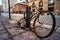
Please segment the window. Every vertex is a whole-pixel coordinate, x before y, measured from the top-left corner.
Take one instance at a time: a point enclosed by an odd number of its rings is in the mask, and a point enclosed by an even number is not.
[[[39,10],[43,10],[43,8],[39,8]]]
[[[41,0],[39,3],[39,7],[43,7],[43,1]]]
[[[35,12],[35,9],[33,9],[32,12]]]
[[[52,11],[54,11],[54,7],[48,7],[48,11],[54,12]]]
[[[54,6],[55,2],[55,0],[49,0],[48,2],[48,6]]]
[[[43,1],[41,0],[39,3],[39,10],[43,10]]]
[[[33,3],[32,6],[32,8],[35,8],[35,3]]]

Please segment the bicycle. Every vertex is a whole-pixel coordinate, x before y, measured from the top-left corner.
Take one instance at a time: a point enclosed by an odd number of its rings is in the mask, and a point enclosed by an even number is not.
[[[46,38],[49,37],[53,32],[55,30],[56,20],[55,20],[55,16],[51,12],[43,10],[40,11],[40,13],[43,13],[44,15],[38,14],[37,17],[35,19],[33,24],[34,32],[39,38]],[[39,17],[42,17],[42,18],[39,18]],[[51,19],[49,20],[49,18]],[[46,12],[47,12],[47,15]],[[37,20],[39,20],[37,21]],[[37,25],[39,25],[37,26]],[[45,13],[45,14],[44,13]],[[39,22],[38,22],[39,21]]]
[[[26,13],[24,13],[24,17],[20,19],[17,23],[17,25],[18,25],[22,28],[24,29],[24,26],[26,26]],[[36,18],[37,13],[33,14],[32,14],[29,19],[30,21],[33,20],[34,20],[35,16]],[[32,24],[34,23],[32,22],[31,22]],[[23,24],[24,24],[24,25],[23,26]]]
[[[50,36],[53,32],[55,28],[56,23],[55,16],[49,11],[41,10],[39,11],[35,13],[37,14],[35,14],[31,16],[30,16],[29,20],[30,20],[30,25],[29,29],[35,33],[37,36],[37,37],[42,38],[46,38]],[[26,27],[25,28],[26,24],[26,20],[25,19],[27,18],[23,17],[25,18],[20,19],[17,24],[21,27],[19,28],[25,29]],[[52,23],[47,23],[50,21]],[[31,21],[34,20],[33,23]],[[24,15],[25,17],[25,14]],[[49,21],[49,19],[50,19],[50,20]],[[49,28],[49,26],[50,26],[50,27]],[[39,27],[40,27],[40,28],[39,29]],[[32,30],[32,29],[33,29],[34,30]]]

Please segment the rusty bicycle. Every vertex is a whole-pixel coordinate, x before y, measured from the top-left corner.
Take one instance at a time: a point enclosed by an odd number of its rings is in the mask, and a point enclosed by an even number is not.
[[[34,14],[32,12],[33,16],[32,14],[28,20],[30,20],[30,27],[28,27],[29,29],[30,30],[34,32],[37,36],[37,37],[41,38],[45,38],[50,36],[53,32],[55,28],[56,22],[55,17],[52,12],[44,10],[37,10],[39,11]],[[20,28],[25,29],[26,29],[26,18],[24,13],[24,18],[22,18],[16,23],[18,24]]]

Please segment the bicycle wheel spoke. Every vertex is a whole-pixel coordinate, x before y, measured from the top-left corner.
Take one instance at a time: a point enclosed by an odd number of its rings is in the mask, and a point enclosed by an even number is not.
[[[40,16],[36,18],[34,22],[34,26],[33,24],[35,33],[38,37],[46,37],[51,34],[53,28],[54,31],[53,27],[56,27],[54,26],[53,26],[53,22],[54,20],[51,14],[52,13],[47,12],[42,15],[37,15]]]

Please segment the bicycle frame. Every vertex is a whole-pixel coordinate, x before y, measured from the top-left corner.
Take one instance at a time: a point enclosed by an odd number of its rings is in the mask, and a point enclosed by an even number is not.
[[[30,20],[34,18],[39,14],[37,13],[33,13],[35,14],[31,14],[30,19],[29,17]],[[24,12],[24,19],[26,19],[26,14]]]

